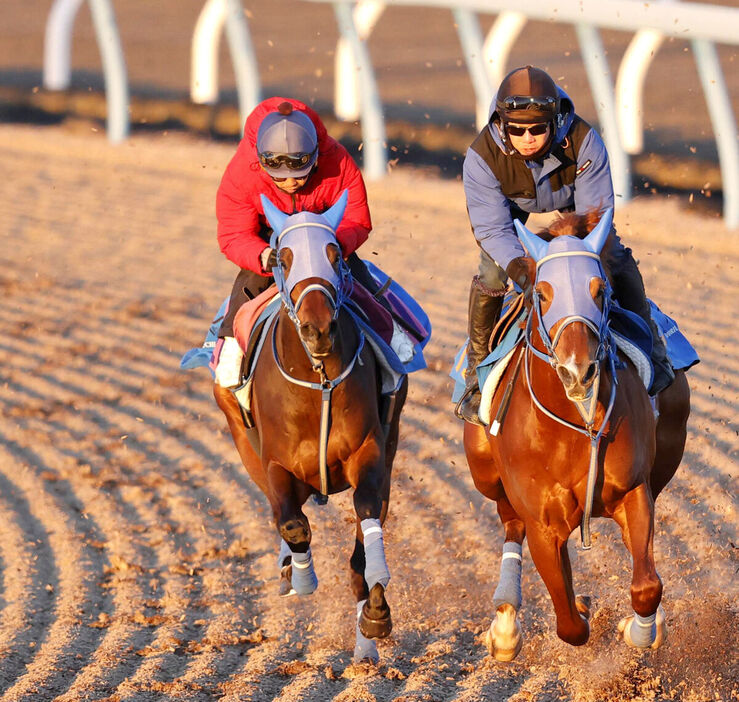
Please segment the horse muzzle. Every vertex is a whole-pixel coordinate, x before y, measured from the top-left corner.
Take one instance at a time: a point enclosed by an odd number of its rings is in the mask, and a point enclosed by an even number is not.
[[[584,401],[589,399],[593,390],[593,386],[599,371],[599,365],[597,361],[591,361],[582,365],[574,365],[556,364],[555,369],[569,400],[579,402]]]
[[[332,354],[335,349],[337,326],[336,320],[332,320],[326,329],[320,329],[312,323],[304,323],[299,326],[299,333],[301,338],[311,356],[315,358],[323,358]]]

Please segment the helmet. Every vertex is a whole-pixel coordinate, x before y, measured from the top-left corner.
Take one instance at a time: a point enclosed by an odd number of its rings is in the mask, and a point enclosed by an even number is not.
[[[306,176],[314,166],[318,153],[318,141],[315,126],[306,113],[294,109],[290,102],[282,102],[275,111],[266,115],[258,128],[256,147],[260,163],[268,174],[273,177],[286,177],[301,178]]]
[[[526,66],[510,72],[502,81],[496,96],[496,110],[503,123],[511,122],[529,124],[554,121],[559,112],[560,103],[558,88],[550,76],[543,70],[530,66]]]

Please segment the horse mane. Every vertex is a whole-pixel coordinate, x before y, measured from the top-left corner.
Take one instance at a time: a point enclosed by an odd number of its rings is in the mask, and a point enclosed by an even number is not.
[[[592,231],[601,219],[605,209],[593,208],[583,214],[569,213],[559,214],[549,226],[540,230],[536,235],[548,242],[559,236],[572,236],[582,239]],[[609,262],[611,258],[615,229],[612,227],[601,252],[601,260],[610,278],[610,269]]]

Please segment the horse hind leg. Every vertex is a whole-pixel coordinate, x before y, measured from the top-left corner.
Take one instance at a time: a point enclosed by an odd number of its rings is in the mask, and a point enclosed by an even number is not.
[[[621,528],[624,542],[632,555],[633,567],[631,598],[634,614],[619,621],[618,630],[627,645],[639,648],[658,648],[667,639],[667,628],[664,611],[661,606],[662,584],[655,567],[653,552],[654,506],[650,490],[644,483],[627,493],[619,507],[614,513],[614,518]]]

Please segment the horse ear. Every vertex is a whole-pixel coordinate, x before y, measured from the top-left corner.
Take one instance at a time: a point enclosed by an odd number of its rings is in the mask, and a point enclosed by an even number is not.
[[[322,215],[333,230],[335,232],[343,217],[348,199],[348,189],[345,189],[339,199]]]
[[[611,227],[613,218],[613,208],[607,208],[604,212],[599,222],[593,230],[583,240],[588,249],[594,253],[600,254],[607,238],[611,231]]]
[[[283,228],[285,222],[289,215],[286,214],[277,208],[265,195],[261,194],[260,198],[263,208],[265,216],[267,219],[274,232],[279,233]]]
[[[518,219],[514,219],[514,225],[520,240],[534,260],[538,261],[545,255],[549,244],[537,236],[527,229]]]

